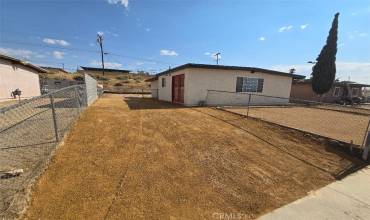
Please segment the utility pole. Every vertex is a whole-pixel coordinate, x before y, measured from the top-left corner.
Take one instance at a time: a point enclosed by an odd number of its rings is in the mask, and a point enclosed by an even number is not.
[[[62,65],[63,70],[65,70],[65,67],[63,62]]]
[[[219,52],[215,54],[216,58],[217,66],[219,62],[219,55],[222,53]]]
[[[101,52],[101,59],[102,63],[103,77],[104,75],[104,59],[103,44],[103,36],[102,34],[98,34],[97,37],[97,42],[100,46]]]

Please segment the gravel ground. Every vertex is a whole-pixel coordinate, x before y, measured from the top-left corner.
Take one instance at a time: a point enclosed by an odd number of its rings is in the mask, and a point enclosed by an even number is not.
[[[245,119],[230,113],[208,108],[187,108],[147,99],[109,95],[99,100],[85,111],[55,155],[46,171],[34,187],[31,203],[24,217],[28,219],[213,219],[221,213],[240,213],[247,219],[252,219],[304,196],[311,191],[327,185],[344,172],[362,164],[359,160],[349,157],[329,146],[304,136],[300,133],[253,119]]]
[[[370,117],[365,115],[353,114],[346,112],[341,112],[316,108],[302,107],[256,107],[250,108],[249,115],[252,117],[259,118],[268,121],[316,134],[349,143],[353,140],[353,143],[361,146]],[[233,112],[245,115],[247,115],[247,108],[226,108],[227,111]]]

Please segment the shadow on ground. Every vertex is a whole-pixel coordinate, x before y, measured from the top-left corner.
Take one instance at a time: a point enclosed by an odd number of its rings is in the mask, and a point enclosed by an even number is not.
[[[272,135],[274,130],[278,129],[280,134],[288,134],[297,136],[299,138],[306,139],[310,139],[315,142],[319,143],[319,141],[313,137],[301,136],[304,132],[300,134],[296,130],[278,126],[270,123],[253,118],[248,118],[244,116],[234,114],[232,119],[226,120],[220,115],[207,113],[206,111],[202,111],[202,109],[196,109],[192,108],[192,110],[197,111],[222,121],[234,127],[239,129],[244,132],[248,133],[259,139],[272,147],[280,150],[284,152],[294,158],[308,165],[316,168],[331,175],[333,177],[338,180],[342,179],[347,176],[367,166],[368,164],[360,159],[358,155],[352,155],[344,150],[345,149],[327,143],[323,149],[326,153],[334,154],[338,156],[343,160],[347,160],[353,162],[336,172],[329,171],[322,167],[306,159],[303,155],[295,154],[270,140],[271,136],[267,138],[265,134],[257,129],[252,129],[255,125],[260,123],[264,124],[264,128],[270,127],[269,131]],[[281,139],[285,139],[282,135]]]
[[[184,106],[183,105],[171,103],[169,102],[161,101],[151,98],[131,97],[126,97],[122,100],[129,106],[130,110],[150,109],[169,109],[184,108],[188,108]]]

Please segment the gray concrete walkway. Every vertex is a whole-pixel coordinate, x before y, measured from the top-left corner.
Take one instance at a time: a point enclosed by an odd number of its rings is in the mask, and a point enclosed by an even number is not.
[[[316,191],[305,197],[271,212],[259,218],[259,220],[294,219],[333,219],[337,220],[342,219],[370,219],[370,166],[367,167],[343,179],[343,180],[332,183]]]

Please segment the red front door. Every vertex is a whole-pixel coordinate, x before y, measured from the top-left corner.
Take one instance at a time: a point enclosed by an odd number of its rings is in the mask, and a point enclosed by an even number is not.
[[[184,74],[180,74],[182,75],[178,75],[172,76],[172,102],[176,103],[180,103],[183,104],[184,102]]]

